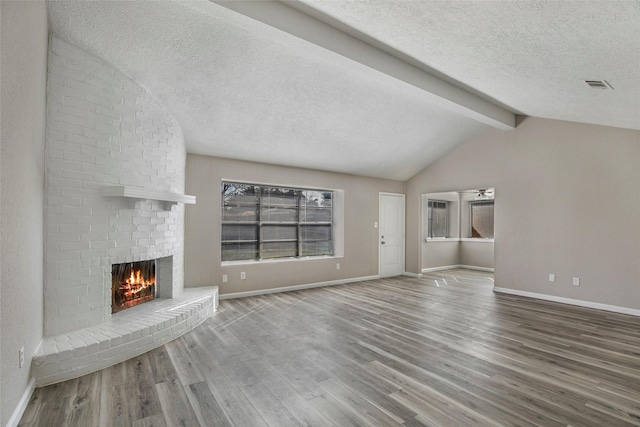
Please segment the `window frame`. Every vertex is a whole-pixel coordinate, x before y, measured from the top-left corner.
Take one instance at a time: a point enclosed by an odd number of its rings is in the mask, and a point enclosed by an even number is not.
[[[336,230],[336,190],[323,189],[275,184],[249,183],[232,180],[221,180],[221,215],[220,222],[221,226],[220,257],[222,263],[255,262],[335,257],[337,251],[335,234]],[[225,185],[254,186],[257,199],[255,221],[225,221],[225,209],[227,205],[224,199]],[[263,211],[264,206],[278,206],[278,203],[264,203],[269,196],[264,193],[272,189],[293,191],[295,198],[295,204],[289,205],[283,203],[281,207],[285,209],[289,206],[295,207],[295,220],[281,221],[265,219]],[[331,206],[316,206],[317,210],[328,210],[330,221],[308,221],[307,212],[315,208],[309,206],[304,196],[307,192],[330,193]],[[250,240],[224,240],[224,225],[247,225],[254,226],[256,239]],[[255,243],[255,257],[249,258],[225,258],[224,244],[241,244],[244,243]],[[271,243],[289,243],[296,242],[294,255],[270,256],[264,245]],[[268,226],[283,227],[296,227],[295,238],[264,238],[265,231]],[[305,254],[304,244],[310,242],[328,242],[330,250],[320,254]],[[316,227],[329,227],[327,238],[305,238],[304,231]],[[245,206],[253,206],[252,203]]]

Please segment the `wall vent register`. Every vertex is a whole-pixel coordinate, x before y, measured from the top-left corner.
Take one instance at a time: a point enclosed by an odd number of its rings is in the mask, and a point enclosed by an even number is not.
[[[611,84],[605,80],[586,80],[585,82],[592,88],[596,89],[607,90],[611,90],[615,89],[611,86]]]

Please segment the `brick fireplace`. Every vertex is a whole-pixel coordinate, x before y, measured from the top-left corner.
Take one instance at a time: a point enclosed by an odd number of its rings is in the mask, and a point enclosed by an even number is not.
[[[186,152],[181,129],[173,117],[141,87],[118,70],[52,35],[49,47],[45,192],[45,304],[44,323],[45,339],[34,360],[38,385],[65,379],[123,360],[166,342],[180,332],[174,326],[184,321],[184,329],[192,327],[191,312],[171,311],[171,307],[189,305],[187,294],[203,309],[197,317],[214,309],[215,302],[204,303],[202,290],[184,290],[184,204],[193,202],[184,193]],[[157,300],[112,314],[112,265],[145,261],[158,258],[157,273],[163,277]],[[124,318],[129,322],[132,314],[148,320],[139,329],[128,327],[119,336],[110,329]],[[63,355],[74,362],[68,366],[74,373],[70,374],[53,367]],[[170,312],[160,316],[158,309]],[[111,349],[113,354],[100,354]]]

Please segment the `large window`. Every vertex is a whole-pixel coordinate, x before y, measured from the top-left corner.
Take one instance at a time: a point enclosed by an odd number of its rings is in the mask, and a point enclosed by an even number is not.
[[[428,210],[427,237],[430,238],[444,238],[448,237],[448,226],[447,221],[449,214],[448,207],[448,203],[444,201],[429,200],[427,208]]]
[[[222,182],[222,261],[243,260],[256,260],[277,258],[333,255],[332,227],[333,223],[333,191],[313,190],[262,185]]]
[[[471,238],[494,238],[494,200],[486,200],[484,201],[476,201],[470,202],[471,210],[470,216],[471,220]]]

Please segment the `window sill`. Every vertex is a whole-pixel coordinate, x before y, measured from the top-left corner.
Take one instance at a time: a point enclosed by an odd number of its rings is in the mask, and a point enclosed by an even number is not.
[[[447,242],[465,242],[486,243],[494,243],[494,238],[488,238],[486,239],[482,238],[428,238],[424,239],[426,243]]]
[[[227,261],[221,261],[221,267],[241,265],[264,264],[282,263],[291,262],[299,262],[320,260],[341,259],[344,257],[337,255],[333,255],[331,256],[314,256],[290,258],[279,258],[259,260],[249,260]]]
[[[441,242],[455,242],[461,240],[457,238],[428,238],[424,240],[428,243]]]

